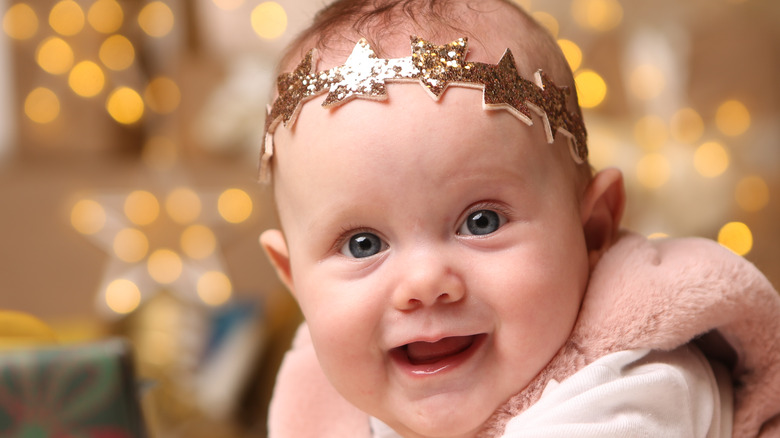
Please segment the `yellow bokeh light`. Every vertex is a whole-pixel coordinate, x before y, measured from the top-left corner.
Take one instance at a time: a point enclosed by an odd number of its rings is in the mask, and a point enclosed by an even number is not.
[[[213,0],[214,4],[221,9],[226,10],[234,10],[240,7],[244,2],[244,0]]]
[[[283,7],[277,3],[272,1],[268,1],[260,4],[254,8],[251,14],[251,24],[253,29],[261,38],[268,39],[276,39],[284,33],[287,27],[287,15]]]
[[[142,260],[146,255],[149,249],[149,244],[148,239],[142,231],[132,228],[126,228],[119,231],[115,237],[113,243],[113,248],[116,255],[120,260],[129,263],[136,263]]]
[[[135,49],[129,39],[122,35],[117,34],[109,37],[101,44],[99,51],[99,57],[102,63],[108,68],[115,71],[121,71],[131,66],[135,58]]]
[[[107,287],[105,293],[105,298],[107,306],[113,311],[119,314],[127,314],[133,311],[140,305],[141,299],[141,294],[137,285],[131,281],[126,279],[118,279],[111,282]]]
[[[636,175],[638,180],[641,185],[649,189],[657,189],[667,183],[671,175],[671,167],[667,158],[663,155],[659,153],[653,153],[643,156],[637,164],[636,171]]]
[[[623,10],[620,4],[617,0],[573,0],[571,7],[571,11],[574,19],[580,26],[586,29],[603,32],[610,30],[618,26],[622,20],[623,16]]]
[[[145,90],[144,95],[146,101],[149,108],[154,111],[161,114],[167,114],[173,112],[179,105],[181,98],[181,93],[179,88],[175,81],[167,77],[159,76],[150,81]]]
[[[60,101],[56,94],[50,89],[43,87],[38,87],[30,92],[26,98],[24,106],[25,114],[34,122],[42,124],[50,123],[57,118],[60,112]]]
[[[92,97],[101,92],[105,84],[105,76],[102,70],[98,65],[91,61],[82,61],[73,67],[69,75],[68,84],[75,93],[83,97]]]
[[[697,148],[694,154],[694,166],[698,173],[707,178],[714,178],[724,173],[729,168],[730,158],[728,152],[724,146],[716,142],[706,142]]]
[[[769,187],[765,180],[759,176],[755,175],[748,175],[741,179],[738,183],[735,190],[735,198],[737,203],[744,211],[753,213],[761,210],[768,205],[770,198],[770,192]]]
[[[582,60],[583,56],[582,51],[577,44],[569,40],[563,39],[558,39],[557,42],[563,53],[572,71],[576,71],[580,67]]]
[[[559,33],[560,26],[556,18],[552,15],[546,12],[542,11],[536,11],[532,13],[533,18],[540,24],[556,39]]]
[[[231,223],[239,223],[248,219],[252,212],[253,207],[252,200],[246,192],[240,189],[233,188],[225,191],[218,197],[218,210],[221,216],[227,221]]]
[[[208,271],[201,276],[197,284],[197,291],[198,295],[204,303],[213,306],[218,306],[228,301],[232,294],[232,285],[229,278],[224,273],[217,271]]]
[[[171,191],[166,198],[165,206],[168,214],[174,221],[180,224],[186,224],[194,222],[200,215],[202,208],[202,204],[200,198],[196,192],[186,187],[180,187]]]
[[[87,19],[90,25],[97,31],[105,34],[116,32],[122,25],[124,17],[124,13],[120,4],[115,0],[96,0],[89,9],[87,15]]]
[[[742,102],[735,100],[729,100],[720,105],[716,114],[716,124],[719,130],[724,134],[730,136],[737,136],[742,134],[748,130],[751,124],[751,118],[750,113],[746,107]]]
[[[68,43],[58,37],[49,37],[40,43],[36,51],[36,60],[39,66],[45,71],[52,74],[62,74],[68,72],[72,67],[74,60],[74,54],[72,49]]]
[[[607,87],[606,83],[598,73],[590,70],[583,70],[575,75],[575,80],[580,106],[584,108],[594,108],[603,102],[607,94]]]
[[[174,15],[172,11],[166,4],[161,1],[155,1],[147,3],[139,13],[138,18],[138,22],[142,29],[147,35],[158,38],[163,37],[170,33],[174,25]]]
[[[670,124],[672,137],[677,141],[682,143],[691,144],[696,142],[700,139],[704,132],[704,123],[702,118],[693,108],[682,108],[675,113],[672,118]]]
[[[72,0],[62,0],[55,4],[52,8],[49,15],[49,25],[58,33],[65,36],[70,36],[75,35],[83,29],[85,21],[84,12],[76,1]]]
[[[739,222],[730,222],[723,226],[719,232],[718,237],[718,242],[722,245],[739,255],[743,256],[751,251],[753,244],[753,239],[752,232],[746,224]]]
[[[634,136],[636,141],[644,150],[653,151],[660,149],[666,144],[669,136],[667,127],[665,123],[660,117],[653,115],[647,115],[636,122],[634,129]]]
[[[167,170],[172,168],[178,160],[178,154],[176,144],[173,140],[165,136],[152,136],[147,141],[144,146],[142,153],[142,161],[149,167],[158,170]]]
[[[124,124],[131,124],[136,122],[142,118],[144,111],[144,104],[140,95],[134,90],[128,87],[119,87],[112,92],[107,99],[106,108],[111,117],[118,122]]]
[[[183,231],[180,239],[180,243],[183,253],[192,259],[201,260],[213,254],[216,249],[217,241],[213,231],[204,225],[196,224],[188,227]]]
[[[668,238],[670,236],[666,233],[662,232],[656,232],[648,235],[647,238],[651,240],[662,239]]]
[[[172,250],[163,248],[155,251],[150,255],[147,261],[147,269],[150,276],[157,282],[161,284],[170,284],[177,280],[181,275],[183,268],[183,264],[179,255]]]
[[[156,197],[150,192],[142,190],[137,190],[130,193],[125,200],[124,205],[124,212],[127,218],[133,223],[141,226],[150,224],[158,218],[160,209],[159,203]]]
[[[14,39],[23,40],[28,39],[35,35],[38,29],[39,24],[37,15],[33,9],[25,3],[16,3],[7,9],[4,15],[2,24],[5,32],[8,36]]]
[[[647,64],[643,64],[634,69],[629,76],[629,88],[634,96],[642,100],[650,100],[659,96],[665,87],[665,78],[662,71],[656,65]]]
[[[79,233],[90,235],[94,234],[102,230],[106,223],[106,212],[102,205],[96,201],[88,199],[82,199],[72,206],[70,218],[71,224]]]

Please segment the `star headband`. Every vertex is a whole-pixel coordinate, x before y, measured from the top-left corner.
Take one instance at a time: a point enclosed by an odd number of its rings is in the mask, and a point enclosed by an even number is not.
[[[587,157],[586,132],[581,116],[567,110],[566,100],[571,91],[566,87],[558,87],[540,70],[535,73],[535,82],[524,79],[517,71],[512,53],[508,48],[497,64],[466,62],[467,38],[461,38],[440,47],[415,36],[411,38],[412,55],[404,58],[382,59],[377,57],[364,38],[359,41],[343,65],[325,71],[315,72],[317,49],[311,49],[293,72],[281,74],[277,79],[278,97],[270,107],[265,126],[265,139],[260,169],[261,178],[267,179],[270,161],[273,155],[273,133],[281,121],[287,127],[293,126],[303,103],[327,92],[323,107],[330,108],[338,106],[356,98],[382,100],[387,99],[386,82],[419,82],[434,100],[438,100],[449,85],[483,89],[483,108],[487,110],[504,109],[528,125],[532,125],[531,110],[542,118],[548,142],[552,144],[558,131],[568,137],[571,155],[577,164],[584,163]]]

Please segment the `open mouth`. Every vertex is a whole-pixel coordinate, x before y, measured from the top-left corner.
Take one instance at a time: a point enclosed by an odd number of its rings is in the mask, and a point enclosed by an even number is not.
[[[414,342],[393,349],[391,353],[395,359],[407,367],[415,374],[431,374],[454,366],[466,360],[478,347],[485,336],[483,333],[478,335],[445,337],[435,342]]]

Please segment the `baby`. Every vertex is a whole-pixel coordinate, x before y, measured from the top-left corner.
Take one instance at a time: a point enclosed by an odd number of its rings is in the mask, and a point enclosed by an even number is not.
[[[692,314],[676,315],[668,297],[631,301],[659,272],[642,277],[645,251],[660,251],[640,237],[618,231],[625,200],[620,171],[609,169],[593,174],[587,162],[586,138],[570,70],[555,41],[521,9],[506,0],[352,1],[335,1],[290,47],[281,64],[278,93],[267,120],[262,173],[271,177],[282,230],[264,231],[260,241],[281,278],[299,303],[306,322],[281,372],[271,413],[271,437],[645,436],[730,437],[734,413],[731,376],[688,342],[721,326],[708,316],[734,313],[723,306],[684,323]],[[741,362],[757,356],[741,341],[740,326],[720,336],[738,347],[720,348]],[[780,409],[749,415],[754,421],[745,427],[738,404],[735,430],[756,431]],[[780,307],[770,285],[761,283],[765,304],[770,322]],[[638,286],[609,284],[619,272],[635,272]],[[647,296],[670,290],[657,283]],[[629,269],[620,264],[635,258],[643,261]],[[771,341],[777,343],[780,331],[774,328]]]

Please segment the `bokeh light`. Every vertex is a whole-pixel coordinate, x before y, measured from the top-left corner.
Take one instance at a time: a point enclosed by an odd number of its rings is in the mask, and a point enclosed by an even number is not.
[[[87,21],[96,31],[107,34],[115,32],[122,26],[124,15],[121,5],[115,0],[97,0],[90,7],[87,14]]]
[[[770,198],[770,190],[766,181],[758,175],[749,175],[742,178],[736,186],[735,193],[735,199],[740,208],[747,212],[754,213],[763,209],[768,205]]]
[[[659,96],[665,87],[665,79],[662,71],[657,66],[650,64],[643,64],[638,66],[630,73],[628,86],[632,94],[641,100],[650,100]]]
[[[661,187],[668,182],[671,175],[671,166],[668,159],[662,154],[658,153],[651,153],[642,157],[637,164],[636,169],[636,175],[637,179],[642,186],[649,189],[656,189]]]
[[[102,70],[98,65],[91,61],[82,61],[74,66],[69,75],[68,80],[68,84],[75,93],[83,97],[92,97],[101,92],[105,84],[105,76]]]
[[[166,212],[176,223],[183,224],[188,224],[194,222],[201,215],[202,205],[200,198],[196,192],[186,187],[178,187],[170,192],[166,198],[165,204]]]
[[[636,122],[634,129],[634,136],[637,143],[646,151],[655,151],[660,149],[667,143],[669,136],[669,131],[665,123],[660,117],[653,115],[649,115],[643,117]]]
[[[200,224],[196,224],[188,227],[183,231],[180,239],[180,243],[183,253],[192,259],[201,260],[213,254],[216,249],[217,241],[215,236],[212,230],[205,226]]]
[[[82,199],[75,203],[71,210],[70,220],[73,227],[80,233],[87,235],[92,235],[102,230],[106,223],[106,212],[102,205],[96,201],[89,199]]]
[[[618,26],[622,20],[623,16],[623,8],[617,0],[573,0],[571,7],[572,15],[576,22],[583,28],[595,31],[604,32],[612,29]]]
[[[532,13],[533,18],[539,23],[555,38],[558,36],[560,27],[558,20],[552,15],[546,12],[542,11],[536,11]]]
[[[240,223],[248,219],[252,212],[253,207],[252,200],[246,192],[240,189],[233,188],[225,191],[218,197],[218,210],[220,214],[227,222],[234,223]]]
[[[113,311],[119,314],[127,314],[133,311],[140,305],[141,299],[141,294],[137,285],[132,281],[125,279],[118,279],[111,282],[107,287],[105,293],[105,298],[107,306]]]
[[[700,140],[704,132],[704,123],[702,117],[693,108],[682,108],[673,115],[670,123],[671,135],[676,141],[687,144],[692,144]]]
[[[575,75],[575,80],[580,106],[584,108],[594,108],[603,102],[607,94],[607,84],[599,74],[591,70],[583,70]]]
[[[49,24],[56,32],[64,36],[72,36],[78,34],[84,28],[85,18],[83,10],[75,0],[62,0],[55,4],[52,8],[49,15]]]
[[[197,291],[198,295],[204,303],[213,306],[218,306],[227,302],[232,294],[232,285],[229,278],[224,273],[217,271],[208,271],[201,276],[197,284]]]
[[[49,37],[40,43],[36,51],[36,60],[39,66],[45,71],[51,74],[59,75],[68,72],[72,67],[74,60],[74,54],[72,49],[69,44],[59,37]]]
[[[101,45],[99,51],[99,57],[102,63],[108,68],[115,71],[120,71],[126,69],[131,66],[135,58],[135,51],[134,47],[129,39],[122,35],[117,34],[108,37]]]
[[[50,89],[43,87],[37,87],[29,93],[25,100],[24,106],[25,114],[33,121],[40,124],[45,124],[54,121],[58,116],[60,112],[60,101],[56,94]]]
[[[161,171],[171,169],[176,163],[178,159],[178,154],[176,144],[170,137],[158,135],[150,137],[146,142],[142,152],[142,161],[150,168]]]
[[[147,269],[150,276],[157,282],[161,284],[170,284],[177,280],[181,275],[183,268],[183,264],[179,255],[170,249],[162,248],[154,251],[147,260]]]
[[[724,146],[717,142],[706,142],[698,147],[694,154],[694,166],[699,174],[707,178],[713,178],[719,176],[725,172],[729,168],[730,158],[728,152]]]
[[[131,124],[140,120],[144,112],[144,104],[140,95],[134,90],[128,87],[119,87],[110,94],[107,100],[106,109],[113,119],[122,124]]]
[[[257,35],[264,39],[275,39],[281,36],[287,28],[287,15],[283,7],[279,4],[273,1],[269,1],[260,4],[254,8],[251,14],[251,24],[253,29]]]
[[[152,37],[159,38],[163,37],[169,34],[173,28],[174,24],[174,15],[170,7],[160,1],[153,1],[145,5],[139,13],[138,18],[138,22],[143,31],[148,35]]]
[[[753,236],[751,231],[747,225],[741,222],[730,222],[722,227],[718,234],[718,242],[722,245],[739,255],[743,256],[747,254],[751,251],[753,244]]]
[[[572,71],[576,71],[580,67],[582,60],[583,56],[582,51],[579,46],[575,43],[569,40],[565,39],[558,39],[557,42],[563,53]]]
[[[7,9],[3,17],[2,25],[5,33],[13,39],[22,40],[28,39],[34,36],[38,30],[39,22],[37,15],[33,9],[27,3],[16,3]]]
[[[154,111],[161,114],[167,114],[173,112],[179,105],[181,98],[181,92],[176,82],[169,78],[164,76],[158,76],[151,80],[147,86],[144,93],[145,100],[149,108]]]
[[[716,115],[716,124],[719,130],[724,134],[730,136],[737,136],[742,134],[748,130],[751,124],[751,118],[750,113],[746,106],[741,102],[737,100],[728,100],[719,106]]]
[[[117,233],[113,242],[113,249],[117,257],[121,260],[128,263],[136,263],[141,261],[146,255],[149,249],[149,242],[147,237],[142,231],[132,228],[124,228]]]
[[[148,225],[154,222],[159,217],[160,207],[157,198],[150,192],[143,190],[137,190],[130,193],[126,198],[124,204],[124,212],[127,218],[133,223],[140,226]]]

